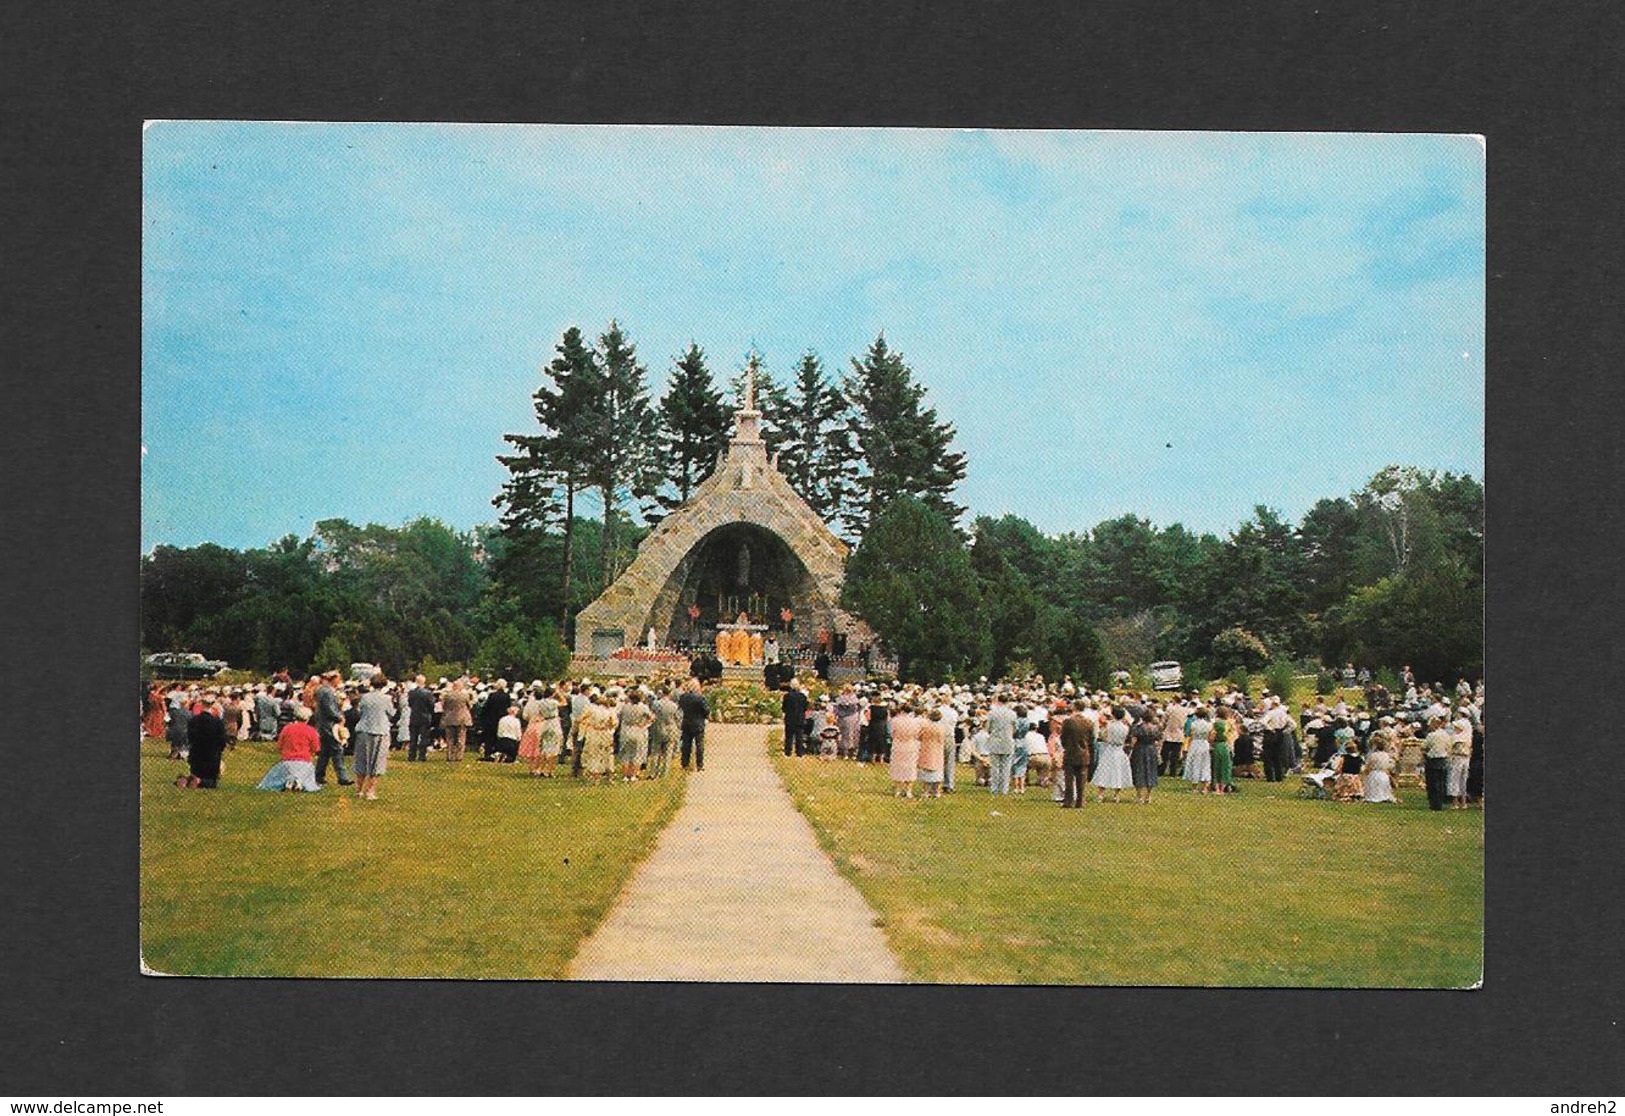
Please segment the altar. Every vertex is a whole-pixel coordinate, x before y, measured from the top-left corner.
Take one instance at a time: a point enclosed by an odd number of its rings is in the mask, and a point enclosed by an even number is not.
[[[715,644],[717,659],[725,664],[746,665],[758,665],[763,662],[764,648],[764,634],[768,629],[767,624],[751,623],[745,614],[741,614],[734,623],[718,624]]]

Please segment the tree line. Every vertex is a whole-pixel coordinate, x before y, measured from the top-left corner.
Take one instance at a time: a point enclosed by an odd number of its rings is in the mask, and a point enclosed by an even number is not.
[[[1047,535],[1019,516],[976,518],[968,545],[947,520],[922,504],[904,497],[877,519],[850,559],[844,592],[847,605],[889,636],[907,671],[922,677],[1039,673],[1105,682],[1111,670],[1168,658],[1183,661],[1188,678],[1207,679],[1289,663],[1298,671],[1349,662],[1390,671],[1407,664],[1430,682],[1482,674],[1484,487],[1470,476],[1390,465],[1350,496],[1320,499],[1295,525],[1264,505],[1226,536],[1192,532],[1178,524],[1159,528],[1135,515],[1110,519],[1085,532]]]
[[[824,520],[855,544],[842,603],[872,624],[915,677],[1036,672],[1101,681],[1114,668],[1179,658],[1194,678],[1285,663],[1345,662],[1393,668],[1408,662],[1429,679],[1482,670],[1483,487],[1471,477],[1391,465],[1350,496],[1322,499],[1293,524],[1265,505],[1224,537],[1122,515],[1084,531],[1047,535],[1019,516],[978,517],[966,532],[954,494],[967,465],[913,370],[882,334],[837,377],[809,350],[782,384],[752,351],[727,385],[739,400],[747,370],[755,379],[762,434],[782,474]],[[533,424],[505,436],[497,523],[463,533],[427,517],[396,527],[324,519],[306,539],[290,535],[265,548],[159,547],[141,560],[143,643],[148,650],[195,650],[253,670],[343,667],[351,661],[380,662],[394,671],[444,665],[547,678],[564,668],[572,618],[623,570],[644,534],[710,476],[730,437],[733,409],[698,343],[673,358],[664,395],[652,398],[648,371],[623,327],[614,321],[591,342],[577,326],[563,332],[532,396]]]

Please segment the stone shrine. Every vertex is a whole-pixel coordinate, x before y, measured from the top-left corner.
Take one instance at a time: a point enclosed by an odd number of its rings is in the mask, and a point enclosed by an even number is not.
[[[648,637],[660,645],[688,644],[698,651],[709,650],[716,636],[750,631],[759,649],[763,632],[775,628],[786,646],[813,644],[822,632],[838,647],[872,640],[868,627],[838,607],[848,550],[769,460],[754,399],[754,365],[747,370],[745,398],[735,417],[735,430],[714,471],[641,542],[634,560],[607,590],[578,614],[575,630],[575,654],[603,659]]]

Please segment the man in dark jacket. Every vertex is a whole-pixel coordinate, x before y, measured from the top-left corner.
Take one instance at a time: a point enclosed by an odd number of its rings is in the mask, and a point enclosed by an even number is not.
[[[696,679],[691,678],[684,683],[683,691],[676,701],[682,713],[681,729],[680,760],[685,771],[689,769],[691,750],[696,771],[703,771],[703,752],[704,734],[709,712],[708,706]]]
[[[1060,736],[1063,755],[1063,808],[1082,808],[1085,799],[1084,786],[1085,773],[1088,769],[1096,737],[1096,724],[1084,714],[1086,703],[1080,700],[1074,702],[1071,714],[1062,722]]]
[[[806,729],[808,699],[798,679],[792,678],[789,689],[785,693],[781,703],[784,727],[784,755],[805,755],[807,750]]]
[[[493,690],[487,697],[478,714],[481,736],[482,752],[485,758],[490,758],[498,745],[498,727],[503,717],[507,715],[511,700],[508,693],[506,680],[498,678]]]
[[[187,726],[188,762],[192,777],[189,786],[212,789],[217,786],[221,770],[222,758],[227,742],[225,727],[213,695],[206,695],[204,706],[192,716]]]
[[[315,769],[315,780],[318,785],[323,784],[329,762],[333,765],[339,785],[353,785],[345,765],[343,749],[336,732],[337,726],[343,723],[344,715],[337,687],[342,677],[336,669],[325,675],[315,694],[313,718],[320,742]]]
[[[426,760],[433,722],[436,699],[434,693],[426,685],[426,676],[421,674],[416,677],[414,688],[409,691],[407,700],[409,713],[409,739],[408,762]]]

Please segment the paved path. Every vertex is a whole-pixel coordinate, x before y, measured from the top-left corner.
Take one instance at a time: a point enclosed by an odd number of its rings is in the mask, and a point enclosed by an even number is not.
[[[905,979],[864,899],[835,869],[779,779],[765,751],[766,725],[710,725],[706,735],[707,770],[690,776],[685,800],[606,918],[577,954],[568,973],[574,979],[823,982],[897,982]]]

